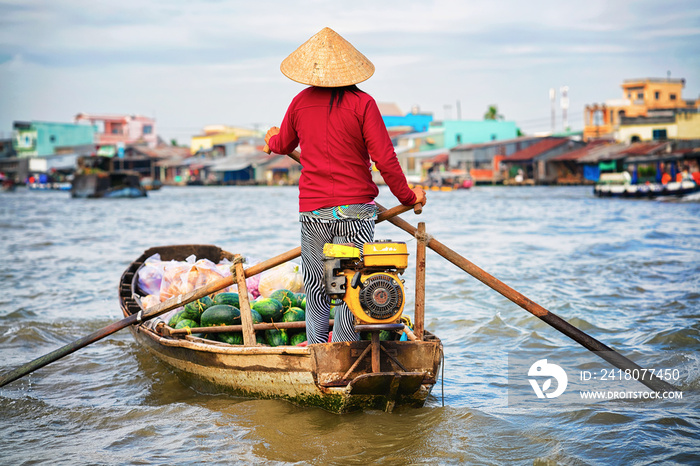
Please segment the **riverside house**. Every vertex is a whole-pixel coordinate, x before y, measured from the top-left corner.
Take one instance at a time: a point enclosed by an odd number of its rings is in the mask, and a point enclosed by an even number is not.
[[[626,79],[622,84],[622,98],[609,100],[604,103],[586,105],[584,111],[584,123],[583,138],[585,142],[594,139],[606,139],[629,143],[644,141],[672,139],[700,139],[700,99],[682,99],[682,90],[685,85],[685,79],[658,78]]]

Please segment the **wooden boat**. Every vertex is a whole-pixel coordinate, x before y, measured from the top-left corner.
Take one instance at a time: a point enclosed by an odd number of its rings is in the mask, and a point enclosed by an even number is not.
[[[9,178],[6,178],[1,181],[2,190],[6,192],[11,192],[15,191],[16,187],[16,184],[13,179]]]
[[[72,198],[134,198],[147,196],[146,191],[140,182],[140,177],[137,172],[125,170],[115,170],[113,162],[110,157],[96,156],[94,157],[79,157],[78,162],[78,169],[75,174],[70,189]]]
[[[423,405],[436,382],[442,354],[442,343],[433,335],[426,331],[422,340],[408,341],[383,341],[376,347],[369,341],[331,343],[303,346],[254,346],[232,345],[187,335],[172,335],[165,324],[154,319],[129,328],[135,340],[152,355],[176,370],[190,384],[216,387],[238,396],[261,398],[279,398],[304,406],[313,406],[340,413],[366,408],[390,411],[396,406],[403,405],[418,407]],[[207,258],[215,262],[225,258],[232,260],[234,255],[215,246],[207,245],[158,246],[147,250],[127,268],[120,280],[119,299],[124,316],[128,317],[144,310],[138,297],[145,294],[138,287],[138,272],[146,259],[159,252],[163,261],[182,260],[193,254],[198,258]]]
[[[601,197],[635,198],[638,199],[664,197],[680,197],[695,193],[700,192],[700,185],[692,181],[687,180],[679,182],[672,182],[665,184],[658,183],[640,184],[607,184],[599,183],[594,186],[594,195]]]
[[[163,183],[159,180],[154,179],[150,177],[144,177],[146,178],[141,178],[140,182],[145,191],[156,191],[162,188]]]

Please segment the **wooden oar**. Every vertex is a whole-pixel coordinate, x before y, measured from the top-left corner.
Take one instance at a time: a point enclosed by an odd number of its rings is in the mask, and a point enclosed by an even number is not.
[[[165,301],[109,325],[84,337],[25,364],[9,372],[0,378],[0,387],[5,385],[80,349],[104,338],[124,328],[153,318],[232,285],[235,279],[233,275],[216,280],[205,286],[184,294],[173,297]],[[271,268],[297,258],[301,255],[301,248],[298,247],[245,269],[245,277],[251,277]],[[411,209],[411,206],[398,206],[384,211],[376,217],[375,224],[384,221]]]
[[[0,380],[0,387],[5,385],[59,359],[131,325],[140,323],[160,315],[232,285],[234,280],[233,275],[216,280],[205,286],[184,294],[173,297],[163,302],[150,307],[145,311],[141,311],[105,327],[34,360],[4,375]],[[246,277],[254,276],[264,271],[298,257],[301,252],[299,247],[291,250],[255,265],[245,270]]]
[[[426,238],[428,247],[447,260],[529,312],[591,351],[618,368],[624,370],[637,371],[641,376],[640,382],[656,392],[676,391],[680,389],[655,376],[651,376],[652,372],[643,369],[635,363],[561,318],[494,277],[432,237]],[[400,218],[392,218],[388,221],[403,230],[415,237],[419,229]],[[380,210],[384,209],[381,205],[377,205]]]

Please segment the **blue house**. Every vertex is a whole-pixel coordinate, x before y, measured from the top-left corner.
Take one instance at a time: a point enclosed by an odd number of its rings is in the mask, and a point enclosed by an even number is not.
[[[378,103],[379,108],[384,122],[387,128],[406,127],[411,127],[413,132],[427,132],[433,119],[432,113],[421,113],[417,106],[413,107],[410,113],[403,115],[399,108],[395,104],[387,103]]]
[[[515,139],[517,136],[517,130],[516,123],[511,121],[485,120],[448,120],[431,124],[431,128],[444,128],[444,141],[445,147],[451,148],[459,145],[468,144],[480,144],[494,141]]]
[[[14,130],[13,145],[18,157],[47,156],[55,154],[57,148],[62,148],[91,145],[95,142],[96,127],[92,125],[46,122],[35,122],[14,122]]]

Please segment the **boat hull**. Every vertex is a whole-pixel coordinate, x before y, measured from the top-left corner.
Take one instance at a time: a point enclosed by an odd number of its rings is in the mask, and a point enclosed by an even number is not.
[[[690,181],[685,181],[681,182],[674,182],[666,184],[661,184],[655,183],[651,184],[627,185],[599,184],[594,187],[594,195],[601,197],[612,197],[627,198],[646,199],[660,197],[680,197],[695,193],[700,191],[700,185]]]
[[[138,175],[117,172],[105,174],[76,174],[70,189],[72,198],[135,198],[147,196],[146,190],[140,185]]]
[[[342,413],[363,409],[391,410],[396,406],[422,407],[436,381],[442,354],[442,342],[429,333],[424,341],[383,341],[380,356],[380,372],[372,372],[371,358],[365,357],[356,362],[371,342],[367,341],[331,343],[306,346],[252,346],[232,345],[199,338],[191,335],[181,338],[161,335],[148,324],[130,327],[134,339],[153,356],[177,371],[178,375],[189,385],[199,389],[211,388],[241,397],[284,399],[301,406],[319,407],[332,412]],[[159,251],[163,260],[177,259],[180,255],[192,253],[218,262],[221,257],[212,257],[218,250],[223,258],[231,254],[212,246],[195,246],[178,246],[180,253],[175,258],[167,248],[154,248],[144,253],[123,275],[120,285],[120,300],[125,317],[142,309],[133,295],[138,294],[136,272],[144,260]]]

